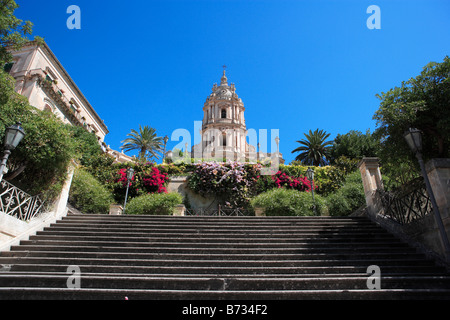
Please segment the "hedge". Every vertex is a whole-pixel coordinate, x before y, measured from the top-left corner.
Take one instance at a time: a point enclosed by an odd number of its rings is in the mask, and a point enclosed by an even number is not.
[[[135,215],[139,214],[146,215],[172,215],[174,209],[176,205],[182,204],[183,200],[182,196],[177,193],[157,193],[153,194],[148,194],[136,197],[130,200],[125,209],[125,214]]]
[[[330,215],[335,216],[346,216],[352,213],[365,204],[365,199],[364,190],[360,173],[357,171],[349,175],[348,175],[342,187],[334,193],[327,196],[326,201]]]
[[[251,204],[254,208],[261,207],[265,209],[265,214],[268,216],[309,216],[320,215],[326,212],[326,207],[324,199],[319,195],[315,194],[316,214],[314,211],[314,204],[311,192],[300,192],[296,190],[279,188],[276,188],[260,194],[251,200]]]
[[[108,214],[110,205],[114,202],[112,194],[89,173],[83,169],[77,168],[74,173],[73,179],[69,195],[69,203],[73,205],[77,209],[84,213],[103,214]]]

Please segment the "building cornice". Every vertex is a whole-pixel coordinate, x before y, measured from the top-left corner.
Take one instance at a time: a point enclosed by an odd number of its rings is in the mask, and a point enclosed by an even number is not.
[[[96,121],[101,128],[105,135],[109,133],[109,131],[103,120],[100,117],[78,87],[65,69],[59,61],[46,43],[42,43],[35,41],[31,41],[23,47],[35,47],[38,49],[42,50],[45,55],[50,59],[52,63],[64,77],[65,79],[86,108],[87,110]]]

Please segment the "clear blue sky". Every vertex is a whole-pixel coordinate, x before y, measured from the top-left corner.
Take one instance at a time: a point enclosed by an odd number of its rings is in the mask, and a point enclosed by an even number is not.
[[[236,85],[236,91],[246,107],[247,129],[280,129],[280,149],[288,163],[296,157],[291,152],[309,129],[323,129],[331,134],[331,139],[352,130],[375,130],[375,122],[372,118],[379,105],[376,94],[384,92],[419,73],[429,61],[441,62],[450,52],[450,0],[422,0],[341,0],[291,0],[183,0],[108,1],[98,0],[16,0],[21,7],[16,12],[17,17],[34,22],[34,35],[42,36],[111,131],[104,141],[117,151],[131,129],[138,129],[140,124],[155,127],[159,136],[170,135],[175,129],[184,128],[194,134],[194,121],[202,121],[202,107],[215,82],[220,82],[223,64],[228,65],[227,78]],[[81,30],[70,30],[65,26],[69,16],[66,12],[69,5],[78,5],[81,10]],[[370,15],[366,11],[371,4],[381,8],[381,30],[369,30],[365,24]],[[168,148],[172,149],[178,142],[169,142]]]

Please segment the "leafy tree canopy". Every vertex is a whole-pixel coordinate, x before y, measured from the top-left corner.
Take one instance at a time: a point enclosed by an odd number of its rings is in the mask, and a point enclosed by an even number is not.
[[[377,122],[376,136],[381,139],[382,156],[386,161],[412,158],[413,156],[404,139],[403,134],[410,127],[417,128],[423,131],[424,158],[445,157],[450,157],[450,60],[448,56],[440,63],[432,62],[426,65],[417,77],[404,81],[401,85],[377,96],[380,100],[380,106],[373,117]]]
[[[338,134],[335,139],[332,147],[330,151],[330,155],[333,162],[340,157],[344,156],[351,159],[361,159],[364,157],[373,157],[378,155],[379,149],[379,144],[378,140],[370,132],[368,129],[365,134],[359,131],[352,130],[345,134]]]
[[[24,21],[18,18],[14,15],[14,11],[20,6],[13,0],[0,0],[0,62],[2,66],[7,62],[11,61],[12,57],[8,50],[10,48],[17,50],[27,42],[30,40],[26,37],[32,34],[32,30],[33,24],[29,21]],[[43,41],[43,39],[39,37],[35,37],[35,40],[39,41]]]
[[[51,113],[38,110],[29,105],[27,99],[14,91],[14,79],[4,72],[0,70],[0,142],[4,139],[5,129],[20,120],[27,135],[12,153],[8,161],[9,172],[4,178],[9,181],[13,180],[15,184],[32,194],[36,194],[48,189],[54,184],[61,183],[66,174],[66,168],[70,161],[75,155],[76,141],[72,137],[69,127],[65,125]],[[0,149],[3,154],[3,142]]]

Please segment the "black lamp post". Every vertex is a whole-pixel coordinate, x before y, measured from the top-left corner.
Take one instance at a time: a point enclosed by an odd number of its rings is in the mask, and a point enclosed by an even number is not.
[[[26,133],[22,127],[20,122],[15,123],[17,124],[11,126],[6,129],[4,143],[4,155],[1,161],[0,168],[0,181],[3,179],[3,175],[6,168],[6,164],[9,157],[11,153],[11,150],[14,150],[24,137]]]
[[[314,214],[317,215],[315,200],[314,195],[314,170],[310,168],[309,167],[307,171],[306,172],[307,179],[311,181],[311,189],[313,201]]]
[[[128,195],[130,183],[132,179],[134,173],[134,169],[132,168],[128,168],[126,172],[127,176],[127,185],[125,201],[124,203],[123,214],[125,214],[126,207]]]
[[[422,152],[422,133],[419,129],[411,128],[403,135],[406,141],[418,160],[421,170],[422,175],[425,181],[426,187],[433,207],[433,211],[435,218],[445,250],[445,253],[447,261],[450,261],[450,243],[447,235],[445,229],[436,201],[425,167],[421,152]]]

